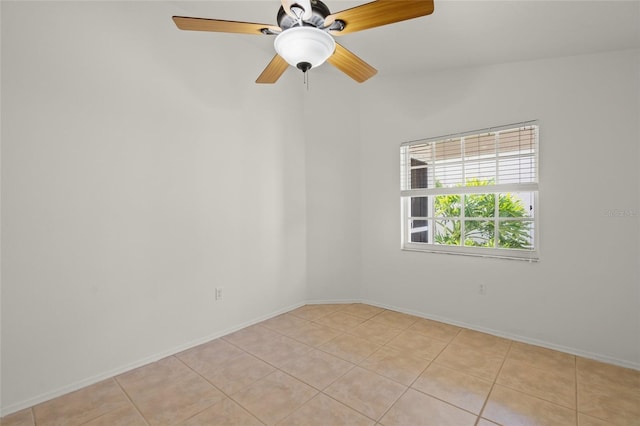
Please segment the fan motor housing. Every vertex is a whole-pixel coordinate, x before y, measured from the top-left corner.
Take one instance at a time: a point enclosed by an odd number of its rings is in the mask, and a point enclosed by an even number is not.
[[[312,15],[310,19],[303,21],[303,25],[308,26],[312,26],[318,28],[324,27],[325,19],[331,13],[328,7],[320,0],[311,0],[312,10]],[[277,18],[278,26],[284,31],[295,26],[299,26],[299,21],[287,14],[282,6],[281,6],[278,12]],[[295,10],[302,11],[302,8],[296,5],[292,5],[291,10]]]

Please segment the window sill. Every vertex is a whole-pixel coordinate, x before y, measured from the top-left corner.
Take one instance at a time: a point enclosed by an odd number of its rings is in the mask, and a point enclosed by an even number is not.
[[[539,256],[537,251],[529,251],[502,249],[483,248],[475,249],[471,247],[449,246],[445,247],[428,244],[405,243],[401,250],[405,251],[431,253],[479,257],[536,262],[540,261]]]

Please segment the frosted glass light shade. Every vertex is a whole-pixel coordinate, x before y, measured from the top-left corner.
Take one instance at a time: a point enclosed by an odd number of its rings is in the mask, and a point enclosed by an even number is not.
[[[294,27],[284,31],[277,36],[274,43],[275,50],[286,62],[295,67],[302,63],[306,63],[310,64],[312,68],[320,65],[326,61],[335,51],[335,42],[332,36],[324,31],[314,27]]]

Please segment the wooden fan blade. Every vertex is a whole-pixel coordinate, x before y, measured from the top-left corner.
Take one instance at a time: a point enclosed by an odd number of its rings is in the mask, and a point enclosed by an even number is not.
[[[356,55],[348,50],[337,42],[335,52],[327,61],[334,66],[358,82],[361,83],[374,76],[377,72],[377,70],[368,64]]]
[[[256,83],[261,84],[271,84],[275,83],[286,70],[289,65],[282,57],[277,54],[274,57],[260,75],[256,81]]]
[[[336,20],[340,20],[344,22],[346,27],[341,31],[332,31],[332,35],[342,35],[419,17],[431,14],[434,10],[433,0],[380,0],[372,2],[326,16],[325,23],[325,27],[329,26]]]
[[[178,28],[182,30],[216,32],[235,33],[259,35],[264,35],[262,30],[266,29],[275,32],[281,32],[280,28],[276,26],[265,24],[240,22],[201,18],[184,17],[178,16],[173,16],[172,18]]]

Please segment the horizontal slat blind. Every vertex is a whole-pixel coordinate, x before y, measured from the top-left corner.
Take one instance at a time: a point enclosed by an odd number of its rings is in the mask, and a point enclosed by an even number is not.
[[[475,181],[482,181],[491,185],[537,183],[537,139],[538,125],[524,122],[521,126],[495,129],[487,129],[459,136],[431,139],[403,144],[401,148],[401,187],[403,191],[428,188],[437,189],[437,193],[442,193],[442,188],[455,188],[473,186]]]

